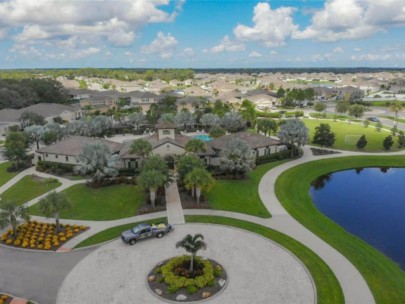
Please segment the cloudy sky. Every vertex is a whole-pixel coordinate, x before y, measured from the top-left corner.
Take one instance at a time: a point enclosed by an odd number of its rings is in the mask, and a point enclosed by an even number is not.
[[[134,68],[138,67],[209,68],[258,67],[347,67],[360,66],[383,67],[405,67],[405,0],[273,0],[260,2],[248,0],[9,0],[0,0],[0,68],[102,67],[117,67]]]

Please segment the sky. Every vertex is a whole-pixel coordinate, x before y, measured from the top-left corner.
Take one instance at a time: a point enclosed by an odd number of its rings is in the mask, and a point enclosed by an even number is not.
[[[272,0],[264,1],[240,0],[0,0],[0,68],[78,68],[82,67],[163,68],[266,68],[289,67],[405,67],[405,0]]]

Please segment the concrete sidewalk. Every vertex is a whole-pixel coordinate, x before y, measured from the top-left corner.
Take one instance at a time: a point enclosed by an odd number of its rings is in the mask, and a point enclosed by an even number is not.
[[[171,224],[184,224],[185,222],[183,211],[180,198],[178,189],[177,182],[173,182],[165,189],[166,201],[167,211],[168,223]]]

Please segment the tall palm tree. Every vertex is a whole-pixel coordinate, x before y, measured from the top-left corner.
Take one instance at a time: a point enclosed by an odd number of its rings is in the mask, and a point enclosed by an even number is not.
[[[13,237],[16,238],[17,234],[18,218],[21,218],[28,222],[29,219],[28,208],[23,205],[19,206],[17,205],[13,202],[6,202],[0,201],[0,227],[3,228],[10,224],[12,227],[13,233]]]
[[[390,108],[391,111],[395,112],[396,121],[396,125],[395,125],[397,128],[398,124],[398,119],[399,121],[398,113],[403,110],[404,110],[404,106],[399,102],[396,102],[392,104]]]
[[[184,181],[186,188],[191,189],[194,193],[193,189],[195,189],[196,199],[198,205],[200,201],[201,191],[210,191],[213,186],[215,182],[214,178],[212,176],[208,171],[203,168],[195,168],[185,176]]]
[[[194,265],[194,261],[196,254],[199,250],[204,249],[204,251],[207,247],[207,245],[204,241],[204,238],[202,234],[197,234],[193,236],[189,234],[188,234],[180,241],[176,243],[176,248],[180,247],[186,250],[186,252],[190,253],[191,254],[190,267],[189,271],[193,273]]]
[[[70,207],[70,203],[67,198],[63,193],[58,193],[54,191],[46,195],[46,197],[40,200],[39,204],[41,212],[47,217],[54,217],[55,219],[56,227],[56,231],[59,232],[60,230],[59,215],[60,211],[67,209]]]
[[[141,160],[141,164],[143,164],[144,160],[151,154],[152,150],[152,145],[147,140],[143,139],[137,139],[131,144],[130,151],[128,151],[132,154],[135,154],[140,156]]]
[[[206,152],[206,147],[205,142],[199,139],[195,138],[187,142],[187,143],[185,146],[185,150],[186,152],[190,152],[196,154],[199,152]]]
[[[140,174],[137,181],[144,189],[149,189],[152,208],[155,208],[156,192],[158,188],[164,185],[167,180],[167,177],[161,172],[157,170],[151,169],[153,170],[143,170]]]

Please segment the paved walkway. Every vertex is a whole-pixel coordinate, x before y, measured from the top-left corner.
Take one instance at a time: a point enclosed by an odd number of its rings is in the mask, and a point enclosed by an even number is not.
[[[185,254],[184,249],[177,249],[174,244],[187,234],[203,233],[208,246],[206,251],[200,250],[198,255],[211,258],[223,265],[229,277],[228,284],[222,294],[206,301],[213,304],[266,304],[270,303],[285,304],[311,304],[316,303],[316,292],[311,277],[301,262],[293,255],[277,244],[259,235],[238,229],[209,224],[186,224],[177,226],[173,231],[161,239],[142,241],[133,246],[126,245],[122,241],[117,240],[99,248],[83,259],[67,276],[60,289],[56,303],[61,304],[84,303],[136,303],[159,304],[164,302],[153,295],[145,283],[148,274],[157,263],[173,256]]]
[[[168,219],[168,223],[173,224],[184,224],[185,222],[183,211],[180,198],[178,189],[177,182],[173,182],[165,189],[166,201],[167,215]]]

